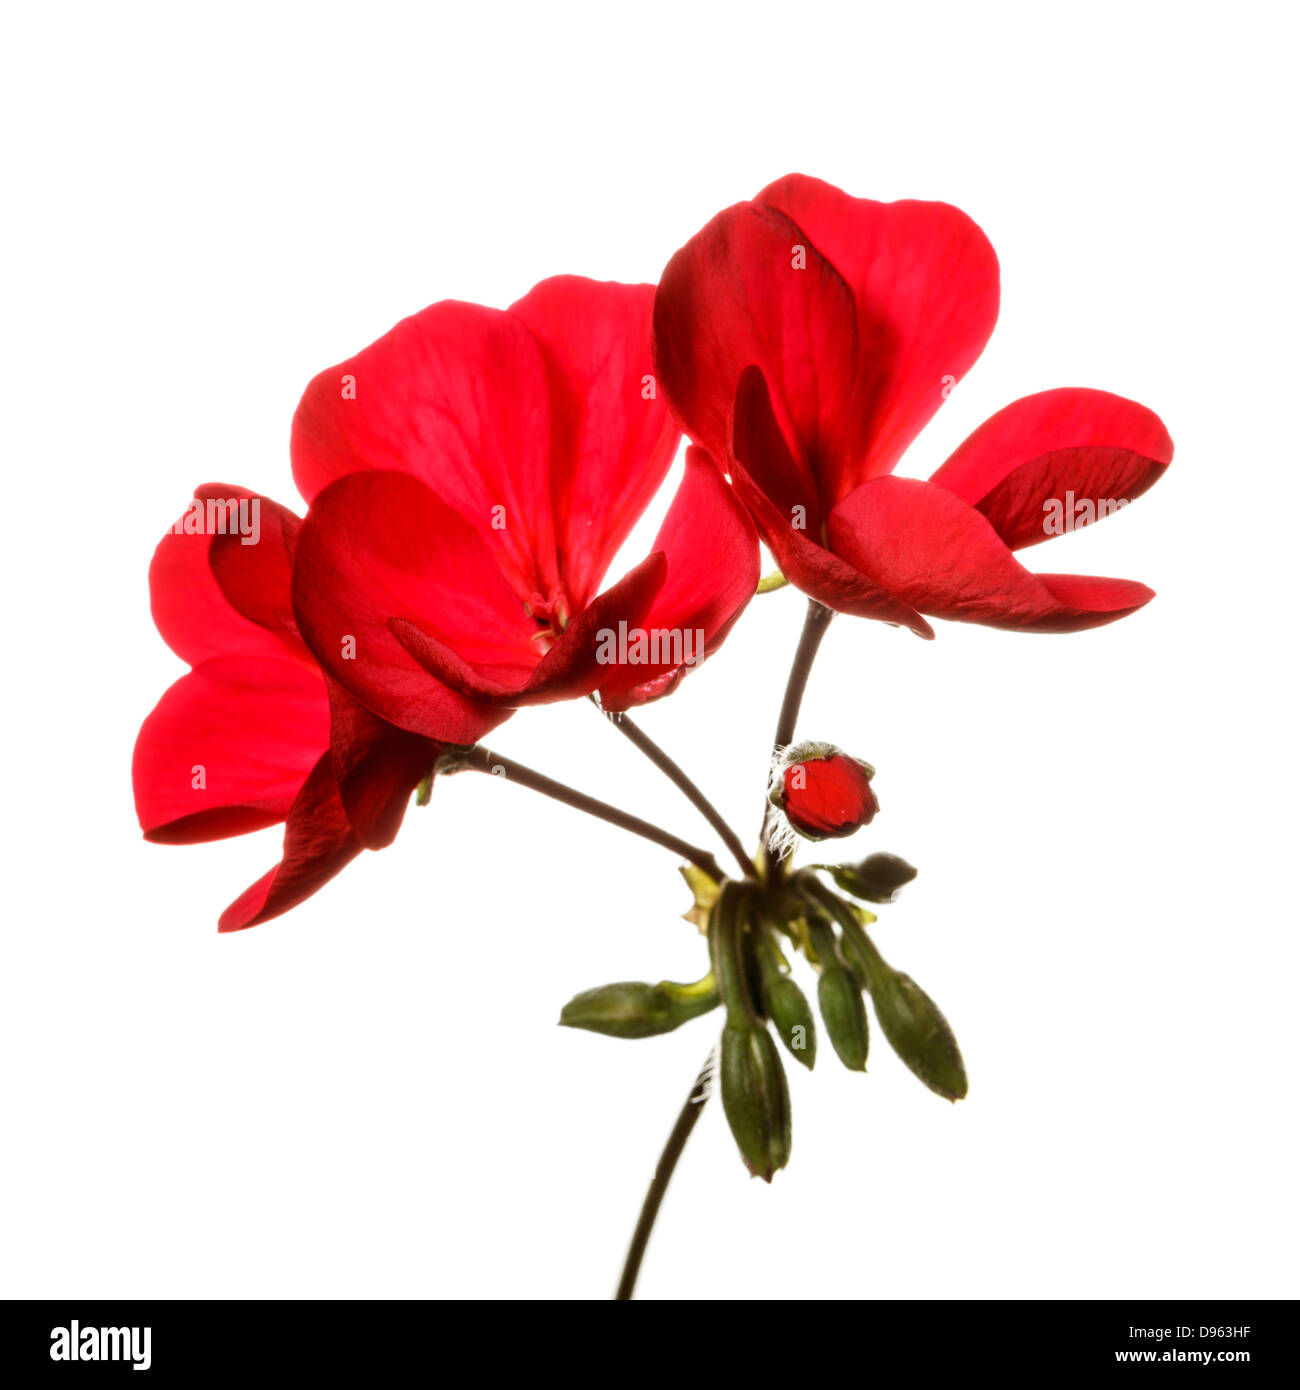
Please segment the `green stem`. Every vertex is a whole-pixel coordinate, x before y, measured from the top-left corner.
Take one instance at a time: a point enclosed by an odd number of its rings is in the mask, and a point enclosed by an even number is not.
[[[816,655],[834,614],[832,610],[810,598],[804,623],[789,674],[774,740],[774,749],[784,748],[792,742],[803,697]],[[782,873],[781,861],[765,847],[765,859],[768,883],[775,885],[780,880]],[[768,822],[772,809],[766,802],[761,837],[766,843]]]
[[[712,1053],[700,1071],[665,1145],[646,1196],[627,1254],[615,1298],[620,1301],[631,1300],[641,1264],[657,1215],[678,1161],[708,1098],[708,1081],[714,1060]]]

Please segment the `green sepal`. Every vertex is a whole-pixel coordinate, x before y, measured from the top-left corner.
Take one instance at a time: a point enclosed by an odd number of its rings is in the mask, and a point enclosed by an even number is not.
[[[709,914],[720,890],[720,886],[712,877],[699,867],[692,864],[680,866],[679,871],[692,893],[694,901],[691,908],[681,916],[685,920],[696,926],[702,934],[707,931]]]
[[[789,582],[785,575],[778,569],[760,578],[755,591],[756,596],[776,591],[786,586]]]

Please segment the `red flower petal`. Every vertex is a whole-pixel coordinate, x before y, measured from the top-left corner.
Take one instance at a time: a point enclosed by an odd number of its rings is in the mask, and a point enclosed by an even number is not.
[[[879,808],[867,772],[858,761],[841,753],[827,758],[813,758],[787,766],[782,775],[782,809],[793,827],[808,839],[846,838],[872,821]]]
[[[340,797],[329,753],[320,756],[294,801],[287,818],[281,861],[226,909],[219,920],[219,931],[226,932],[254,926],[284,913],[316,892],[363,849],[352,830]]]
[[[321,675],[284,658],[226,657],[204,662],[172,685],[143,723],[135,746],[132,771],[137,814],[147,840],[179,844],[218,839],[265,827],[284,819],[305,778],[329,742],[329,709]]]
[[[558,583],[550,490],[551,427],[547,370],[541,347],[519,316],[475,305],[444,300],[405,320],[353,358],[318,375],[307,387],[293,420],[291,451],[295,480],[309,502],[330,482],[359,469],[399,470],[417,477],[478,530],[517,594],[525,598],[535,591],[549,597]]]
[[[366,710],[341,685],[327,678],[331,712],[330,743],[335,777],[347,817],[358,840],[365,849],[378,850],[391,844],[400,828],[412,792],[432,769],[441,749],[438,744],[395,727]]]
[[[679,635],[683,652],[690,634],[691,666],[669,663],[619,667],[600,688],[601,707],[616,711],[657,698],[674,689],[679,680],[666,679],[672,672],[690,670],[718,648],[756,590],[760,571],[757,535],[746,511],[714,462],[701,450],[692,446],[687,452],[684,476],[652,548],[666,557],[666,579],[643,621],[647,631]]]
[[[294,623],[291,600],[292,563],[301,520],[289,510],[265,498],[257,497],[258,509],[255,538],[232,533],[213,535],[208,556],[209,566],[226,600],[237,613],[305,654]]]
[[[1096,627],[1127,615],[1151,600],[1154,591],[1131,581],[1080,576],[1034,575],[1020,564],[983,515],[935,483],[882,476],[853,491],[831,513],[830,531],[835,550],[900,598],[932,616],[1024,631],[1067,632]]]
[[[654,286],[595,281],[575,276],[560,276],[543,281],[508,311],[523,321],[543,347],[550,386],[552,440],[550,488],[561,586],[575,612],[590,602],[615,555],[668,472],[680,435],[666,402],[657,392],[652,374],[651,347]]]
[[[906,626],[922,637],[931,638],[934,632],[916,610],[815,540],[798,523],[808,520],[800,513],[794,513],[777,504],[772,497],[790,496],[783,481],[798,469],[776,422],[763,374],[754,366],[742,373],[735,403],[731,463],[732,481],[787,579],[809,596],[838,611]]]
[[[502,712],[487,709],[434,681],[391,634],[389,619],[407,618],[440,641],[452,643],[463,658],[495,679],[526,681],[537,662],[534,627],[478,532],[409,473],[364,470],[339,479],[317,495],[299,535],[294,571],[293,605],[300,632],[325,671],[370,710],[403,729],[444,743],[471,744],[506,717]]]
[[[1134,402],[1107,392],[1082,388],[1062,388],[1027,396],[1010,404],[981,425],[934,474],[931,480],[984,512],[1002,539],[1014,549],[1036,544],[1056,533],[1045,527],[1052,499],[1058,500],[1072,530],[1112,510],[1096,504],[1132,501],[1156,482],[1173,458],[1173,444],[1163,424],[1153,412]],[[1093,504],[1075,511],[1075,502]]]
[[[792,221],[774,208],[744,202],[722,212],[673,256],[664,272],[655,299],[655,357],[659,383],[691,437],[717,459],[727,458],[729,420],[742,372],[753,364],[761,368],[769,384],[774,412],[795,465],[788,484],[806,509],[815,532],[833,498],[826,481],[852,465],[865,448],[865,402],[853,292]],[[797,247],[805,246],[806,265],[801,270],[792,264]]]
[[[389,625],[395,637],[422,667],[444,684],[470,698],[492,705],[521,706],[578,697],[591,693],[610,669],[598,661],[605,634],[618,631],[620,623],[639,627],[665,578],[666,567],[663,555],[654,553],[593,601],[568,626],[525,679],[510,681],[470,664],[454,648],[439,640],[418,623],[394,618]]]
[[[978,357],[993,330],[999,307],[999,268],[993,248],[979,227],[961,210],[943,203],[908,200],[890,203],[855,198],[818,179],[793,173],[762,190],[757,199],[789,216],[851,287],[856,300],[868,413],[866,448],[844,460],[825,499],[829,505],[863,481],[891,470],[909,444]]]
[[[287,591],[289,568],[284,543],[298,519],[290,512],[246,489],[222,484],[206,484],[195,490],[195,499],[205,504],[203,520],[188,510],[157,546],[149,572],[152,615],[159,632],[173,651],[192,666],[219,657],[239,654],[307,658],[300,642],[281,623],[265,624],[243,612],[223,589],[209,562],[213,543],[228,543],[233,547],[228,571],[232,577],[246,565],[256,570],[258,584],[266,581]],[[270,530],[255,545],[241,546],[239,536],[222,536],[209,530],[206,503],[214,503],[213,519],[229,525],[229,514],[218,514],[215,503],[234,499],[259,500],[262,525]],[[203,531],[177,531],[190,517],[190,524],[203,526]],[[239,591],[251,598],[247,588]]]

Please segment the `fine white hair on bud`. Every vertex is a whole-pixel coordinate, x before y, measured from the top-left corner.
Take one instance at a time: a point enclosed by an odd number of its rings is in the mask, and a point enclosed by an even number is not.
[[[767,839],[767,846],[775,859],[782,862],[790,857],[800,838],[784,814],[778,808],[770,818]]]
[[[711,1098],[714,1093],[716,1086],[718,1051],[715,1046],[697,1079],[698,1097],[693,1097],[694,1103],[698,1105],[703,1104]]]
[[[767,789],[768,800],[772,808],[768,821],[766,843],[769,851],[776,860],[783,861],[791,855],[800,838],[784,814],[783,805],[785,787],[784,774],[791,761],[787,755],[808,746],[787,745],[775,748],[770,761]]]

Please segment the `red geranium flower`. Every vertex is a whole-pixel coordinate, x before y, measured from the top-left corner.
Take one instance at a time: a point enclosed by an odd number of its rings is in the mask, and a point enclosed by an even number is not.
[[[244,489],[212,484],[198,489],[195,503],[159,544],[150,571],[152,611],[160,634],[193,669],[170,687],[141,727],[132,760],[136,810],[147,840],[178,845],[225,838],[286,822],[282,860],[227,908],[218,923],[223,932],[248,927],[280,915],[316,891],[364,848],[381,848],[395,837],[412,790],[432,769],[440,745],[385,724],[325,677],[296,631],[290,606],[291,569],[301,521],[288,509]],[[462,701],[457,735],[469,742],[506,716]],[[244,505],[245,535],[229,504]]]
[[[999,269],[991,245],[974,222],[950,205],[912,201],[888,204],[856,199],[818,180],[792,174],[717,216],[668,262],[655,304],[655,360],[660,383],[688,434],[724,465],[786,576],[812,597],[837,610],[906,625],[924,637],[934,635],[923,614],[1028,631],[1071,631],[1114,621],[1150,601],[1152,590],[1127,580],[1030,573],[1011,552],[1052,535],[1053,516],[1071,530],[1127,503],[1154,484],[1172,458],[1172,442],[1157,416],[1140,405],[1101,391],[1065,388],[1020,399],[985,422],[927,482],[888,477],[908,445],[980,354],[997,318]]]
[[[404,321],[371,346],[310,382],[295,417],[291,448],[296,481],[311,504],[297,551],[292,601],[302,636],[325,670],[371,711],[410,731],[454,743],[447,716],[467,700],[502,709],[598,692],[604,707],[618,710],[665,693],[719,644],[756,588],[758,541],[750,521],[714,468],[696,452],[688,454],[685,479],[648,558],[610,588],[598,591],[603,574],[668,470],[680,436],[651,373],[652,287],[561,277],[544,281],[508,311],[443,301]]]

